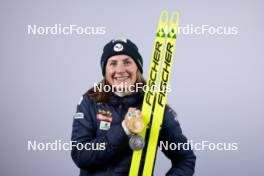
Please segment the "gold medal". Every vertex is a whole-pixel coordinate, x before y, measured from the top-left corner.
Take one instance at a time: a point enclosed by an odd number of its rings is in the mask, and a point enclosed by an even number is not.
[[[143,120],[140,116],[136,116],[135,114],[135,110],[134,112],[133,110],[132,115],[128,123],[128,127],[131,132],[136,134],[141,132],[144,128],[144,124]]]

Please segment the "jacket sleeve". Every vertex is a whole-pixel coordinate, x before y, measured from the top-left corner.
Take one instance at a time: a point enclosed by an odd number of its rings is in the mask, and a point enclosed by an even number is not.
[[[83,169],[86,168],[90,168],[102,166],[115,156],[118,153],[122,153],[125,149],[124,145],[128,144],[128,137],[125,133],[121,125],[121,124],[114,125],[112,124],[110,129],[104,133],[100,135],[96,136],[97,127],[96,122],[96,114],[94,106],[94,103],[89,97],[85,96],[81,102],[77,107],[77,111],[76,113],[78,118],[75,117],[73,121],[72,131],[72,135],[71,139],[72,143],[80,143],[84,146],[97,146],[104,145],[103,150],[80,149],[75,145],[72,146],[71,156],[73,160],[78,167]]]
[[[179,123],[177,119],[176,120],[177,113],[168,106],[166,106],[164,117],[163,125],[161,130],[160,141],[160,146],[163,153],[171,160],[172,166],[166,175],[183,176],[191,176],[195,173],[194,172],[196,157],[191,149],[189,144],[187,144],[187,139],[182,133],[182,131]],[[189,146],[189,148],[185,146],[184,149],[182,144]],[[175,146],[172,148],[168,147],[170,146]],[[161,141],[162,143],[164,145],[161,145]]]

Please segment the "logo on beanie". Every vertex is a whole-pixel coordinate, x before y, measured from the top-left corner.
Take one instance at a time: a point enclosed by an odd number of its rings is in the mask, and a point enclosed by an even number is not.
[[[123,50],[123,45],[120,43],[118,43],[114,45],[113,50],[117,52],[119,52]]]

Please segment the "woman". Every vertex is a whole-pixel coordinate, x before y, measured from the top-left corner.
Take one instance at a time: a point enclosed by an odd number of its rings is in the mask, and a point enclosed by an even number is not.
[[[74,117],[72,136],[72,141],[79,144],[73,146],[71,155],[73,160],[80,169],[80,176],[95,175],[128,175],[130,167],[133,152],[129,145],[129,138],[134,132],[130,125],[130,115],[134,114],[140,119],[140,111],[144,94],[141,88],[136,92],[134,88],[138,83],[145,84],[144,78],[142,77],[143,67],[143,61],[136,45],[129,40],[113,40],[105,45],[101,59],[101,65],[104,78],[100,83],[103,87],[110,86],[110,92],[105,89],[100,89],[100,86],[91,88],[83,96],[77,107],[77,111]],[[193,151],[180,149],[172,150],[169,148],[162,148],[163,153],[171,160],[172,166],[166,175],[188,176],[193,175],[194,171],[195,163],[196,158]],[[168,106],[165,107],[164,118],[159,138],[159,141],[178,144],[187,142],[186,138],[182,133],[179,123],[176,119],[176,113]],[[86,146],[86,148],[80,147],[81,146]]]

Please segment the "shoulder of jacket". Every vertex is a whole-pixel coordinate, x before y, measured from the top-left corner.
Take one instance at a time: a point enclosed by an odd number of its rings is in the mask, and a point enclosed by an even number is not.
[[[177,121],[177,118],[178,114],[176,112],[170,105],[166,104],[165,111],[165,113],[167,113],[171,116]]]
[[[86,119],[90,114],[94,114],[95,110],[94,111],[95,106],[95,102],[93,100],[89,95],[85,94],[81,96],[77,106],[77,108],[76,112],[74,116],[74,119]],[[92,115],[91,117],[93,117]]]
[[[83,94],[78,102],[78,105],[80,105],[84,103],[85,104],[91,104],[95,103],[93,99],[87,94]]]

